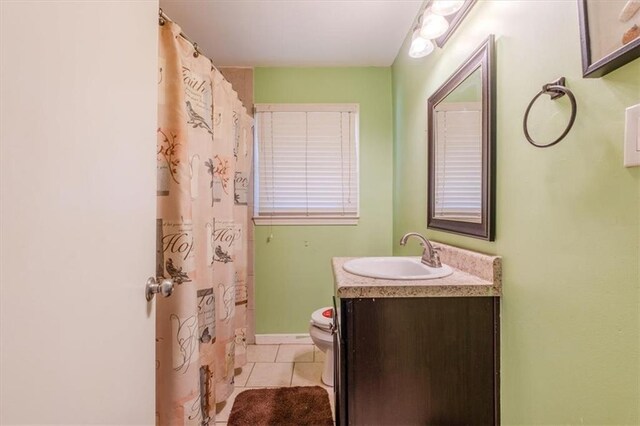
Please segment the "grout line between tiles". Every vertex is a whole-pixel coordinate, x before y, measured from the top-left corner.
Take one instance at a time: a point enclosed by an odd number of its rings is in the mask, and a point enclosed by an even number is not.
[[[292,385],[292,381],[295,369],[295,367],[296,363],[294,361],[292,364],[291,378],[290,376],[289,387],[293,386]]]
[[[278,345],[274,360],[272,361],[273,363],[277,362],[277,360],[279,352],[281,345]]]
[[[245,385],[242,387],[246,387],[246,386],[248,383],[254,368],[256,363],[254,362],[252,365],[250,370],[247,376],[247,380],[245,381]]]

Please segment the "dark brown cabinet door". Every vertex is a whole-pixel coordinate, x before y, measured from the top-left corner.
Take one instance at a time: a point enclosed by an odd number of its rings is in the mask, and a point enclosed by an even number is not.
[[[498,411],[498,328],[499,302],[497,298],[486,297],[460,297],[456,298],[409,298],[345,299],[341,300],[340,325],[341,338],[336,351],[336,369],[342,377],[337,383],[339,422],[343,424],[364,425],[493,425],[499,423]]]
[[[334,347],[334,395],[335,419],[337,425],[347,424],[346,391],[347,387],[346,380],[346,360],[345,343],[342,337],[340,315],[341,309],[339,309],[334,296],[334,333],[333,337]]]

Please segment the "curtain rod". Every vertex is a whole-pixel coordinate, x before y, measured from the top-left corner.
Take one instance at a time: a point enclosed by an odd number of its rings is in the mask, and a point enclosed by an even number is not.
[[[193,54],[196,58],[202,54],[198,47],[198,44],[181,31],[179,34],[179,36],[192,45],[194,49],[194,54]],[[159,25],[164,25],[167,21],[174,22],[169,16],[165,14],[161,7],[159,9]],[[203,56],[210,61],[211,65],[216,71],[220,72],[214,64],[212,59],[204,55]]]
[[[181,31],[179,34],[179,36],[192,45],[194,49],[194,53],[193,54],[196,58],[202,54],[199,49],[197,43],[192,40],[185,34]],[[229,81],[219,69],[214,65],[213,60],[205,55],[201,55],[210,61],[211,67],[220,73],[225,81],[228,82],[232,90],[236,95],[239,100],[239,96]],[[164,25],[167,21],[174,22],[169,16],[165,14],[161,7],[159,9],[159,25]],[[242,108],[249,114],[248,110],[241,100]]]

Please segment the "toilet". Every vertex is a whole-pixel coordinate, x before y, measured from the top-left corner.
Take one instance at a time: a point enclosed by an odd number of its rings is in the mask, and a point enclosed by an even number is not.
[[[334,370],[333,347],[333,334],[331,329],[333,321],[333,308],[329,307],[325,307],[317,310],[312,313],[310,322],[309,331],[310,336],[314,344],[326,355],[321,379],[323,383],[329,386],[333,386],[334,382]]]

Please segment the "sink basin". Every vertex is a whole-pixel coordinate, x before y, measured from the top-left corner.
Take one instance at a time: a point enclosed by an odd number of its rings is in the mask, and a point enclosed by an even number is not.
[[[449,266],[443,265],[439,268],[434,268],[421,264],[421,257],[365,257],[349,260],[343,264],[343,269],[350,273],[366,277],[387,279],[394,280],[421,280],[441,278],[452,274],[453,272]]]

